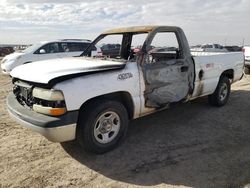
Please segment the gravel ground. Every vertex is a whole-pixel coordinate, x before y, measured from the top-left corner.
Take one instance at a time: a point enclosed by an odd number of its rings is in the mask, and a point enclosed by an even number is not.
[[[249,121],[250,109],[250,76],[245,76],[243,80],[233,85],[230,99],[227,105],[221,108],[217,108],[209,106],[206,98],[199,99],[189,103],[178,105],[172,108],[131,122],[127,137],[121,146],[108,153],[101,155],[95,155],[83,152],[77,143],[71,142],[62,144],[50,142],[38,134],[20,126],[8,115],[5,104],[6,97],[12,86],[10,77],[0,74],[0,188],[5,187],[137,187],[144,186],[167,187],[242,187],[250,183],[250,125]]]

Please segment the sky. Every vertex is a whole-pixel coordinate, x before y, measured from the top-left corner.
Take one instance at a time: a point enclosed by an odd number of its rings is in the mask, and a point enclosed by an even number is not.
[[[210,1],[201,0],[107,0],[100,1],[96,0],[87,1],[80,0],[0,0],[0,44],[32,44],[40,41],[67,38],[83,38],[92,40],[105,30],[120,27],[143,25],[159,25],[178,26],[182,28],[186,34],[190,45],[210,43],[219,43],[223,45],[237,45],[250,44],[250,0],[208,0]]]

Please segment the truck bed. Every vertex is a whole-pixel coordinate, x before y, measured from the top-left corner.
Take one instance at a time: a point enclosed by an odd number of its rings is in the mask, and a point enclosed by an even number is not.
[[[194,56],[201,56],[216,55],[227,54],[230,52],[210,52],[196,51],[191,51],[191,55]]]
[[[244,64],[244,57],[242,52],[229,52],[231,53],[225,52],[224,53],[218,52],[190,52],[193,56],[195,67],[195,71],[196,75],[195,78],[195,88],[192,97],[195,98],[206,95],[212,94],[216,88],[218,82],[220,78],[220,76],[223,71],[224,70],[228,70],[233,71],[233,77],[232,82],[234,82],[238,80],[242,77]]]

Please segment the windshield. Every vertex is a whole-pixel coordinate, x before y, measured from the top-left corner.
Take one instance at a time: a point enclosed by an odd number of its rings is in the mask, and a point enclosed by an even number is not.
[[[29,53],[34,51],[38,49],[41,45],[41,43],[36,43],[38,44],[34,44],[30,46],[21,52],[25,53]]]
[[[93,57],[109,58],[113,59],[128,60],[135,59],[137,55],[140,51],[148,35],[148,33],[120,33],[116,34],[113,34],[101,35],[90,45],[92,46],[96,46],[100,48],[101,50],[101,54]],[[81,55],[90,57],[91,47],[88,47],[85,52]]]

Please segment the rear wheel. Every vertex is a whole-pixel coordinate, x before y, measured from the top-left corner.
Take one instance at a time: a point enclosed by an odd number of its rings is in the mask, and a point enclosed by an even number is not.
[[[120,102],[114,101],[105,101],[101,100],[95,102],[88,105],[87,110],[83,110],[80,114],[79,122],[77,126],[77,139],[84,149],[88,151],[100,154],[111,150],[115,148],[126,134],[128,125],[128,115],[126,110],[124,106]]]
[[[230,95],[230,93],[231,87],[229,78],[224,76],[225,77],[221,77],[218,84],[216,89],[213,94],[208,96],[209,103],[213,106],[218,106],[216,107],[224,106],[227,102]]]

